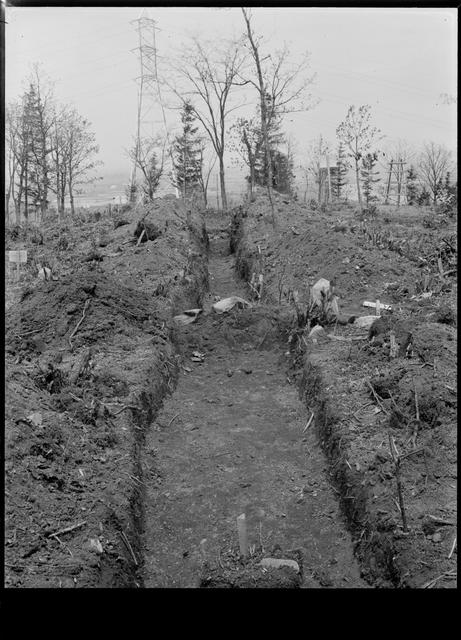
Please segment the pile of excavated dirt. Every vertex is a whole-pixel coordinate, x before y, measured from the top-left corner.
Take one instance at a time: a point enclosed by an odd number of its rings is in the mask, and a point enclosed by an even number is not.
[[[143,515],[143,483],[139,466],[139,455],[144,435],[162,401],[173,388],[179,366],[171,338],[175,331],[171,318],[175,307],[199,302],[206,289],[206,237],[201,216],[165,198],[149,210],[133,211],[130,224],[117,226],[112,219],[101,219],[83,224],[43,225],[43,244],[32,244],[30,229],[7,236],[8,249],[28,248],[29,261],[19,283],[7,282],[6,341],[6,394],[5,418],[6,468],[5,584],[9,587],[142,587],[142,551],[138,542]],[[161,229],[161,234],[137,246],[136,228],[140,219]],[[42,281],[37,278],[37,263],[51,267],[56,280]]]
[[[325,213],[310,210],[304,205],[276,196],[276,223],[273,227],[268,199],[261,195],[253,204],[236,212],[231,226],[239,273],[249,282],[254,274],[262,274],[264,283],[262,300],[295,310],[292,293],[297,290],[298,308],[306,310],[310,288],[320,277],[335,282],[341,314],[367,315],[375,311],[362,306],[364,300],[392,305],[392,310],[369,332],[351,325],[324,326],[325,331],[310,339],[307,327],[293,325],[289,339],[293,376],[297,378],[303,399],[315,414],[314,425],[328,459],[365,576],[371,585],[398,587],[453,587],[456,583],[456,443],[457,439],[456,348],[457,307],[456,302],[456,230],[452,222],[428,234],[417,211],[400,217],[399,212],[387,213],[385,222],[359,220],[351,209],[342,206]],[[397,343],[396,358],[391,352],[391,330]],[[402,239],[405,234],[415,240],[402,249]],[[391,439],[395,443],[400,459],[392,458]],[[397,484],[397,474],[400,478],[401,500]]]

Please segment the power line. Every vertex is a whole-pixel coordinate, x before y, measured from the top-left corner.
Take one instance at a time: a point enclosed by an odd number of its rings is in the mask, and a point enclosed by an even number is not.
[[[98,43],[102,40],[105,40],[109,38],[114,38],[122,34],[126,34],[126,30],[122,31],[119,31],[94,38],[92,38],[82,43],[80,39],[73,44],[73,45],[58,49],[46,47],[45,50],[41,47],[37,48],[34,48],[34,55],[45,53],[46,54],[52,54],[61,53],[65,51],[69,51],[77,47],[82,48],[94,43]],[[22,57],[20,53],[15,59],[23,57],[25,59],[30,59],[30,55],[28,53]],[[6,46],[7,50],[8,50],[8,45]]]
[[[333,73],[346,77],[364,78],[368,82],[372,82],[372,83],[391,86],[411,93],[417,93],[433,98],[433,92],[410,86],[406,83],[402,83],[381,78],[377,78],[374,75],[355,71],[348,69],[344,69],[331,65],[322,62],[315,65],[333,71]]]

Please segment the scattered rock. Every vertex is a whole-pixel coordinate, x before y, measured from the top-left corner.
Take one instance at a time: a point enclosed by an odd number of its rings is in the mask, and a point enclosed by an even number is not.
[[[293,560],[289,559],[280,558],[263,558],[260,563],[261,566],[268,568],[273,568],[277,569],[281,567],[290,567],[298,573],[300,572],[300,568],[297,562]]]

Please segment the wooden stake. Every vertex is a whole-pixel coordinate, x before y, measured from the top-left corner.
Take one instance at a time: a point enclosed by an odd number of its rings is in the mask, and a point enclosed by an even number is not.
[[[240,552],[241,556],[246,557],[248,554],[248,543],[247,532],[246,515],[242,514],[237,517],[237,525],[239,541]]]
[[[398,349],[395,338],[395,333],[391,329],[390,334],[390,358],[394,358],[396,357],[398,353]]]
[[[437,261],[439,271],[441,279],[443,280],[444,279],[444,275],[442,261],[440,256]]]
[[[139,246],[142,241],[143,238],[146,232],[146,231],[144,228],[138,239],[136,246]]]
[[[206,563],[206,546],[207,539],[202,539],[200,543],[200,551],[202,558],[203,563]]]
[[[56,536],[71,532],[77,529],[82,527],[87,524],[86,520],[76,524],[59,530],[53,533],[49,533],[46,537],[56,537]]]
[[[403,531],[407,532],[408,530],[403,494],[401,478],[400,471],[400,466],[401,460],[396,447],[394,440],[389,433],[389,442],[391,455],[394,463],[396,481],[399,504],[403,527]]]

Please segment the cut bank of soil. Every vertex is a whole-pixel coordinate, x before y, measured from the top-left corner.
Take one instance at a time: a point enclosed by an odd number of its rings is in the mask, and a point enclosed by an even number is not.
[[[151,212],[137,212],[147,224],[150,220],[163,230],[161,235],[137,246],[134,233],[138,223],[135,212],[130,212],[132,223],[116,227],[111,219],[68,225],[67,231],[50,221],[44,228],[44,245],[30,246],[29,230],[19,241],[29,248],[29,262],[18,285],[8,291],[6,320],[5,499],[5,583],[8,588],[142,587],[139,571],[142,562],[138,533],[142,523],[141,483],[138,460],[145,426],[150,423],[164,396],[172,390],[178,365],[170,339],[169,321],[176,306],[200,304],[202,291],[206,288],[206,268],[202,268],[205,239],[199,216],[187,214],[182,204],[162,199],[154,204]],[[46,283],[38,280],[33,260],[51,265],[57,279]],[[14,238],[7,238],[8,248],[23,248]],[[90,252],[99,259],[86,260]]]
[[[271,580],[255,560],[263,556],[296,557],[302,568],[301,587],[366,587],[353,554],[351,538],[344,525],[335,493],[330,484],[325,460],[312,429],[302,433],[310,415],[299,399],[296,387],[288,382],[286,372],[287,356],[274,338],[277,328],[268,321],[274,310],[262,307],[234,311],[218,316],[209,310],[213,296],[248,295],[235,276],[232,257],[228,255],[229,240],[225,228],[207,228],[212,239],[209,267],[210,296],[204,315],[195,323],[178,330],[178,342],[186,364],[175,391],[167,400],[147,436],[142,465],[145,485],[144,580],[145,587],[179,587],[218,586],[237,587],[294,586],[279,569]],[[236,516],[246,513],[252,559],[248,562],[239,561]],[[204,353],[203,363],[189,361],[193,351]],[[199,543],[204,539],[204,557]]]
[[[369,315],[362,305],[364,300],[391,303],[394,312],[384,315],[369,333],[350,324],[329,327],[314,340],[309,337],[309,327],[302,323],[291,333],[292,371],[298,382],[303,399],[315,412],[314,425],[329,464],[362,568],[363,575],[373,586],[407,588],[452,588],[456,586],[456,481],[457,403],[456,380],[456,268],[457,260],[455,220],[439,224],[435,211],[431,213],[434,223],[431,234],[426,232],[419,207],[382,211],[373,222],[361,220],[351,207],[336,205],[328,212],[313,211],[289,199],[277,207],[276,228],[270,223],[268,200],[261,194],[254,204],[236,214],[232,225],[239,272],[248,281],[254,273],[264,277],[263,299],[291,306],[293,316],[306,317],[310,287],[320,276],[335,282],[342,315]],[[397,493],[396,471],[389,447],[389,438],[393,438],[401,457],[401,486],[407,526],[405,531]],[[390,329],[399,347],[396,358],[390,355]],[[296,311],[293,302],[293,292],[300,294]],[[381,397],[372,395],[370,383]],[[275,196],[276,205],[281,204],[281,196]]]

